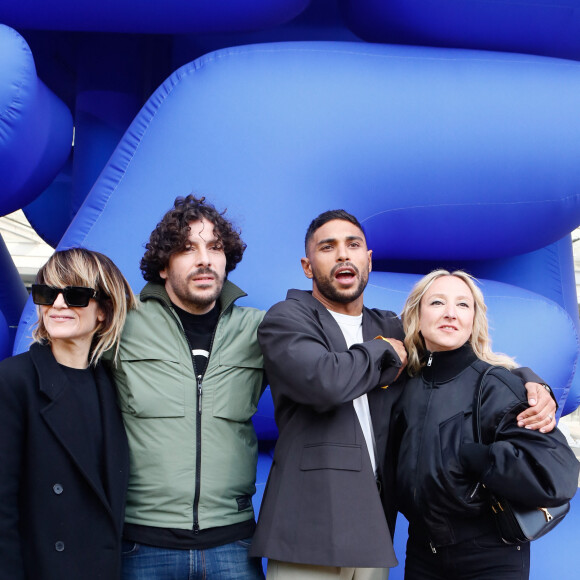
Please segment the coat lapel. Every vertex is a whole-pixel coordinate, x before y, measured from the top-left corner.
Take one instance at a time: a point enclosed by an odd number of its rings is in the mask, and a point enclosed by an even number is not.
[[[30,352],[32,360],[37,370],[39,378],[40,391],[45,394],[49,401],[46,406],[42,408],[40,412],[48,427],[99,498],[110,512],[110,505],[105,493],[96,465],[86,453],[88,446],[84,432],[78,429],[75,419],[80,416],[76,399],[70,393],[70,385],[65,375],[54,358],[49,346],[35,345],[31,346]]]

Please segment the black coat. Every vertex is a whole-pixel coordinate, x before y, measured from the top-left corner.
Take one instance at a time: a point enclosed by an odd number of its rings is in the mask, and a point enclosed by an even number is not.
[[[49,347],[33,344],[29,352],[7,359],[0,364],[0,580],[113,580],[120,577],[120,548],[129,463],[127,442],[113,384],[104,368],[98,365],[95,372],[98,389],[103,433],[104,476],[97,474],[96,460],[87,453],[85,425],[81,426],[76,397],[71,396],[71,388],[64,373],[55,360]]]
[[[571,498],[577,489],[579,463],[558,429],[546,434],[518,427],[516,416],[528,407],[526,393],[522,380],[504,368],[493,369],[485,380],[481,407],[482,445],[474,444],[472,417],[474,394],[483,371],[490,366],[477,358],[469,344],[457,350],[433,353],[431,365],[423,367],[422,373],[408,382],[403,394],[395,407],[392,426],[394,445],[398,446],[397,489],[400,510],[410,522],[410,538],[429,539],[433,546],[456,544],[494,530],[491,512],[485,500],[485,490],[476,483],[481,483],[500,496],[533,507],[558,505]]]
[[[267,313],[258,333],[274,403],[279,436],[252,546],[251,554],[289,562],[327,566],[366,567],[388,567],[397,564],[382,503],[394,515],[394,501],[380,497],[363,434],[352,401],[367,392],[379,458],[383,456],[385,443],[384,428],[399,390],[397,384],[385,388],[396,376],[401,362],[388,342],[372,339],[378,335],[402,339],[401,322],[393,312],[363,309],[363,335],[366,342],[347,348],[342,332],[331,314],[309,293],[291,289],[286,301],[276,305]]]

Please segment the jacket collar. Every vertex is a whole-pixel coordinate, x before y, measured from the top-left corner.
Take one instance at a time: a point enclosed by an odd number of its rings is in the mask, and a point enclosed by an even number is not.
[[[461,347],[452,351],[427,352],[424,358],[425,366],[422,367],[422,374],[424,379],[430,382],[442,383],[452,379],[478,359],[472,348],[471,344],[468,342]]]
[[[317,318],[327,334],[334,350],[344,350],[346,347],[346,342],[338,324],[324,305],[313,296],[311,291],[293,289],[287,291],[287,300],[296,300],[313,309]],[[363,306],[363,341],[370,340],[380,333],[380,329],[369,314],[369,310]]]
[[[238,299],[247,295],[244,291],[227,279],[226,279],[219,298],[220,311],[220,315],[225,311]],[[140,294],[140,299],[144,302],[151,299],[156,300],[171,308],[171,301],[165,289],[165,285],[150,282],[145,285]]]
[[[68,380],[52,354],[50,346],[46,344],[33,343],[29,350],[32,361],[37,370],[39,385],[39,390],[45,394],[50,400],[57,400],[61,394],[65,391]]]

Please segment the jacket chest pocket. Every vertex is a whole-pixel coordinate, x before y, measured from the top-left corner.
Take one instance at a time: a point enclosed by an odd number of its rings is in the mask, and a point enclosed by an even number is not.
[[[455,473],[462,471],[459,461],[459,449],[463,440],[464,424],[467,419],[464,413],[460,412],[442,422],[439,426],[439,435],[441,459],[441,468],[443,472],[447,472],[451,471]],[[471,420],[471,414],[469,414],[469,420]]]
[[[181,417],[185,416],[185,397],[187,377],[183,374],[181,366],[178,361],[163,359],[139,359],[121,358],[119,371],[115,373],[120,405],[123,412],[142,418],[162,418]],[[191,380],[190,389],[195,391],[195,386]]]
[[[440,458],[437,469],[439,480],[448,492],[453,501],[468,505],[474,501],[473,494],[474,482],[466,473],[459,459],[459,449],[463,443],[473,442],[472,431],[472,416],[471,412],[464,413],[460,412],[451,417],[439,425],[439,442]]]
[[[263,363],[261,355],[235,358],[233,357],[226,362],[222,357],[216,368],[212,368],[211,379],[213,387],[212,415],[216,417],[238,422],[245,422],[251,419],[256,411],[262,389],[263,377]]]

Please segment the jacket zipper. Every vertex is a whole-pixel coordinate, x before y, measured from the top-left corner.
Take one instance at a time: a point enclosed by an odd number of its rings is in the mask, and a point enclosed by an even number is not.
[[[191,345],[183,328],[179,325],[181,328],[190,352],[194,373],[196,377],[196,389],[197,393],[196,402],[196,410],[197,414],[196,425],[196,456],[195,485],[193,509],[193,530],[194,534],[198,534],[200,530],[199,521],[199,507],[201,480],[201,439],[202,427],[201,422],[202,408],[203,380],[204,374],[198,374],[197,371]],[[223,311],[220,314],[212,335],[206,367],[206,372],[209,365],[214,341],[217,330]]]
[[[200,530],[198,516],[200,493],[201,467],[201,425],[202,403],[202,385],[203,375],[201,374],[197,375],[197,372],[193,355],[192,356],[193,368],[196,375],[197,395],[197,408],[196,410],[198,415],[196,419],[196,462],[195,485],[193,512],[193,530],[195,534],[198,534]],[[191,344],[189,348],[191,353]],[[208,358],[208,365],[209,363],[209,356]]]
[[[426,424],[428,415],[429,415],[432,400],[434,389],[434,381],[433,378],[430,382],[429,395],[427,404],[425,412],[425,418],[424,423]],[[423,429],[421,436],[421,442],[419,450],[418,457],[419,464],[423,464],[421,457],[423,449],[423,444],[425,429]],[[429,540],[429,544],[432,554],[436,554],[438,552],[430,538]],[[430,353],[426,366],[431,367],[433,360],[433,353]],[[417,503],[420,508],[422,503],[423,503],[423,498],[417,496],[416,500],[420,500]],[[419,509],[420,514],[423,510]],[[417,480],[421,479],[418,476]]]
[[[201,375],[197,375],[197,382],[198,402],[197,406],[198,408],[198,414],[202,415],[202,385],[203,375],[199,374]]]
[[[169,310],[171,314],[175,319],[185,339],[191,358],[195,377],[197,394],[196,401],[196,411],[198,415],[196,422],[196,463],[195,486],[193,512],[193,533],[198,534],[200,530],[198,515],[200,495],[201,467],[201,419],[202,409],[203,377],[205,373],[198,375],[191,346],[177,314],[173,310],[166,302],[162,301],[162,305]],[[224,314],[237,299],[232,299],[226,304],[222,306],[211,340],[208,359],[206,367],[206,372],[209,365],[216,333],[221,319]]]

